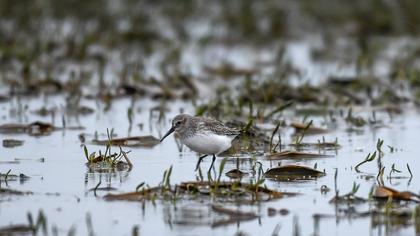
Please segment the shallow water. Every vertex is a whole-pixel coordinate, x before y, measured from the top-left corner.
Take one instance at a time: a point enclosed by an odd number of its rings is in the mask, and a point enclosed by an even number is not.
[[[163,171],[173,165],[171,180],[173,184],[196,179],[194,170],[198,155],[185,148],[180,153],[172,135],[163,143],[151,148],[124,148],[131,151],[129,157],[135,167],[129,172],[110,173],[89,173],[78,136],[81,132],[91,134],[97,132],[106,134],[106,128],[113,128],[120,138],[128,134],[127,108],[131,106],[130,99],[121,99],[114,102],[110,111],[105,113],[90,100],[82,103],[95,109],[95,114],[76,117],[66,117],[67,126],[84,126],[85,130],[74,130],[56,131],[49,136],[31,137],[25,134],[16,135],[0,134],[0,139],[11,138],[25,140],[24,146],[12,148],[0,148],[0,172],[5,173],[10,169],[12,174],[23,173],[31,178],[27,182],[7,181],[7,187],[24,191],[33,191],[34,195],[24,196],[7,196],[0,199],[0,226],[6,226],[10,224],[27,223],[27,213],[31,212],[35,217],[40,209],[46,214],[49,228],[56,224],[61,234],[66,234],[71,227],[75,227],[77,234],[87,234],[86,222],[87,214],[91,216],[94,232],[99,235],[131,234],[132,227],[138,225],[142,235],[222,235],[232,235],[239,231],[250,235],[263,234],[271,234],[278,223],[281,227],[280,234],[290,235],[294,230],[294,223],[296,221],[302,235],[340,235],[348,233],[378,235],[415,235],[414,226],[405,227],[380,225],[374,226],[370,217],[353,219],[339,218],[322,219],[317,227],[313,217],[314,214],[336,214],[336,204],[330,204],[329,200],[334,197],[334,171],[338,170],[337,186],[341,195],[350,192],[354,183],[361,185],[356,195],[367,198],[370,190],[376,183],[377,164],[375,160],[360,167],[363,173],[356,173],[353,167],[365,158],[367,153],[375,150],[378,137],[384,140],[385,185],[402,191],[407,190],[417,193],[420,185],[416,170],[420,169],[420,163],[417,159],[418,149],[417,135],[420,129],[419,112],[409,106],[405,115],[395,115],[392,121],[386,113],[378,113],[377,118],[383,120],[387,127],[376,129],[365,127],[361,133],[347,132],[345,124],[339,123],[337,130],[324,135],[327,141],[333,141],[337,137],[341,148],[336,151],[328,151],[336,156],[303,160],[282,160],[282,164],[300,164],[312,167],[317,163],[317,169],[324,171],[327,175],[314,180],[291,182],[279,182],[267,179],[265,184],[276,190],[301,193],[299,196],[245,206],[226,204],[227,207],[256,212],[260,218],[255,220],[212,228],[208,225],[219,220],[221,216],[211,212],[209,202],[201,202],[182,200],[175,203],[157,201],[156,206],[148,201],[143,208],[141,203],[129,202],[107,202],[100,198],[107,192],[97,190],[97,198],[91,190],[101,181],[100,187],[112,187],[118,189],[111,192],[132,192],[141,181],[155,187],[162,180]],[[138,99],[134,106],[136,113],[130,135],[153,135],[159,138],[169,128],[169,120],[182,108],[188,113],[194,113],[194,107],[189,103],[176,102],[166,104],[170,109],[163,122],[159,123],[156,118],[150,119],[149,109],[159,103],[145,99]],[[13,121],[31,122],[37,120],[51,122],[51,117],[39,117],[26,110],[22,116],[13,117],[9,112],[17,106],[11,102],[2,104],[1,115],[3,124]],[[28,106],[30,110],[37,107],[63,104],[62,98],[53,96],[46,99],[22,99],[21,103]],[[396,176],[409,176],[406,166],[407,162],[414,174],[413,178],[387,179],[392,163],[403,173],[392,174]],[[276,215],[270,218],[266,211],[270,207],[277,209],[285,208],[291,212],[285,216]],[[292,128],[282,128],[283,143],[291,143]],[[277,161],[269,161],[263,156],[256,156],[257,160],[262,162],[264,169],[277,165]],[[307,135],[303,141],[314,141],[322,139],[322,135]],[[368,210],[373,203],[367,203],[356,206],[357,211]],[[236,161],[228,161],[225,167],[225,172],[236,167]],[[104,146],[87,145],[89,151],[104,150]],[[250,171],[250,165],[245,160],[240,166],[243,171]],[[202,164],[203,171],[207,170],[211,160],[207,157]],[[320,190],[323,184],[332,190],[323,195]],[[285,116],[289,116],[291,120],[302,120],[289,111]],[[199,222],[204,224],[196,227],[196,223],[185,224],[181,222],[197,222],[197,217],[202,217]],[[370,116],[370,111],[361,111],[356,113],[366,117]],[[314,124],[320,125],[325,118],[314,118]],[[57,116],[54,121],[56,126],[61,126],[61,117]],[[387,145],[397,148],[392,154]],[[362,175],[371,175],[375,177],[367,180]],[[237,156],[241,158],[251,158],[249,154]],[[17,160],[17,164],[2,163]],[[143,123],[142,131],[136,124]],[[217,171],[221,159],[216,162]],[[338,207],[346,209],[346,205]],[[229,179],[223,175],[222,179]],[[44,158],[43,162],[38,160]]]

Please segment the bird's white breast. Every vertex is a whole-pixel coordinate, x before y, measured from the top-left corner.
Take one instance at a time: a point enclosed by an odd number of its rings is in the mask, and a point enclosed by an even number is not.
[[[218,154],[225,151],[231,147],[231,142],[234,137],[230,136],[218,135],[211,132],[204,133],[197,133],[191,137],[180,140],[193,151],[203,154]]]

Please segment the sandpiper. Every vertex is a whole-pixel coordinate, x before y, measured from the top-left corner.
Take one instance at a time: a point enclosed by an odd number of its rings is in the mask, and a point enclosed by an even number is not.
[[[231,147],[231,143],[234,138],[239,135],[240,131],[232,128],[227,127],[224,123],[210,118],[202,117],[196,117],[185,114],[181,114],[174,117],[170,130],[164,135],[160,141],[161,142],[169,135],[174,132],[178,135],[180,141],[192,150],[200,154],[205,154],[200,156],[196,166],[197,171],[203,158],[209,155],[213,155],[212,162],[209,171],[211,170],[215,161],[217,155],[225,151]]]

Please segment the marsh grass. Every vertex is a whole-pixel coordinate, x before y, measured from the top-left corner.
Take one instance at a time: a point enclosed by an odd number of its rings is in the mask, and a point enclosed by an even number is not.
[[[172,170],[172,165],[169,169],[164,171],[162,180],[160,184],[162,191],[162,193],[167,191],[171,191],[170,178],[171,178]]]
[[[360,166],[364,164],[372,161],[376,158],[377,153],[375,150],[374,152],[371,156],[371,153],[368,154],[364,160],[356,165],[355,168],[356,172],[362,172],[359,169]]]
[[[306,125],[302,131],[300,132],[299,133],[295,138],[294,145],[295,143],[296,148],[300,148],[299,147],[301,144],[305,135],[306,131],[312,126],[313,122],[313,120],[310,120]]]
[[[278,131],[280,126],[280,123],[278,122],[275,128],[272,133],[271,137],[270,138],[270,143],[269,148],[270,152],[274,153],[277,146],[280,146],[280,152],[281,150],[281,136],[280,134],[278,135],[279,139],[278,143],[273,147],[273,141],[275,134],[277,134]]]
[[[90,153],[86,145],[83,145],[83,149],[85,157],[87,161],[87,165],[91,167],[96,167],[100,169],[105,168],[121,170],[125,170],[126,169],[130,170],[133,166],[127,155],[131,151],[124,151],[119,145],[119,152],[112,153],[112,130],[111,134],[107,128],[108,143],[106,146],[105,152],[103,154],[100,149],[98,154],[95,152]]]

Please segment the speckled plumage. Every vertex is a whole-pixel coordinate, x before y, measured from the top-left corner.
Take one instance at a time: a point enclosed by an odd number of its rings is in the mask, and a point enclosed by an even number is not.
[[[214,119],[205,117],[196,117],[185,114],[180,114],[173,118],[171,128],[164,136],[161,140],[161,142],[169,135],[173,132],[175,132],[182,143],[189,147],[192,150],[201,154],[206,154],[200,158],[197,164],[197,168],[204,157],[208,155],[213,155],[213,161],[211,166],[212,168],[215,158],[215,156],[225,151],[231,147],[231,142],[236,136],[240,134],[240,131],[236,129],[227,127],[224,123]]]
[[[185,114],[181,114],[176,116],[173,120],[172,125],[175,126],[178,121],[185,122],[181,128],[174,131],[179,134],[181,139],[186,138],[193,136],[197,133],[206,133],[210,132],[218,135],[233,136],[237,136],[240,132],[240,131],[226,126],[220,121],[211,118],[203,117],[196,117]]]

